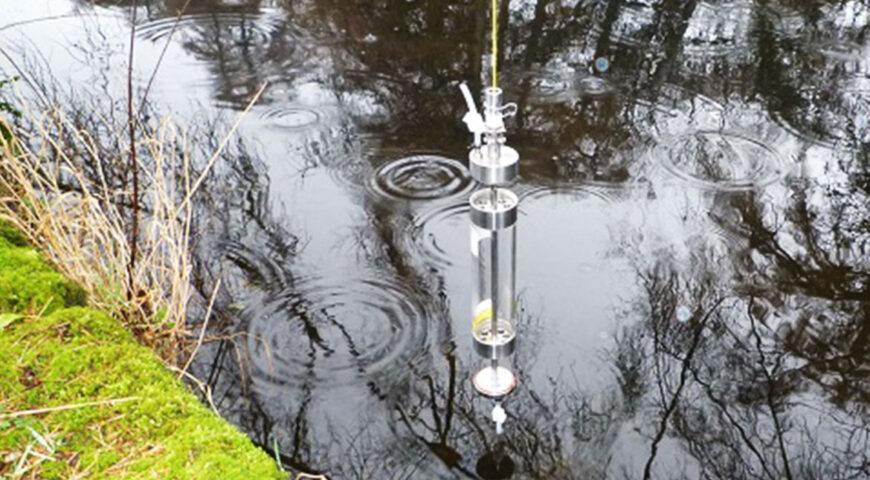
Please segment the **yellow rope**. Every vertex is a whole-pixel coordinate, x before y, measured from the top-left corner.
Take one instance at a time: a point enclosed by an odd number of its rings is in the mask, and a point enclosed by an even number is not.
[[[491,14],[492,22],[492,56],[491,60],[492,70],[492,87],[497,89],[498,83],[498,71],[497,67],[498,51],[498,7],[497,0],[492,0],[492,10]]]

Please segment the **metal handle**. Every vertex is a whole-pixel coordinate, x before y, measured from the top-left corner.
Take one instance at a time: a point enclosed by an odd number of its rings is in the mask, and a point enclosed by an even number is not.
[[[465,82],[460,84],[460,89],[465,100],[468,109],[471,113],[475,114],[479,114],[479,112],[476,105],[472,94],[469,88]]]

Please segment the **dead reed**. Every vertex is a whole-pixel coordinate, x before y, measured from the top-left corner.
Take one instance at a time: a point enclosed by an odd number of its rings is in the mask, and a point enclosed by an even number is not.
[[[193,266],[190,250],[194,209],[192,200],[242,119],[259,96],[259,92],[206,163],[193,167],[190,146],[184,130],[168,118],[150,125],[137,125],[136,145],[128,145],[120,131],[108,125],[103,131],[119,131],[119,134],[109,143],[117,148],[107,150],[105,138],[99,140],[57,107],[42,113],[33,112],[25,105],[20,107],[22,118],[14,124],[0,117],[0,126],[9,132],[8,138],[0,138],[0,217],[23,232],[35,246],[64,274],[81,285],[89,293],[90,304],[120,318],[145,343],[154,348],[171,364],[183,364],[181,347],[197,336],[187,331],[188,307],[194,292],[191,280]],[[136,173],[142,178],[137,197],[126,187],[127,182],[113,181],[107,170],[129,168],[129,151],[136,151]],[[134,229],[131,215],[142,215]],[[142,205],[142,210],[129,208],[130,205]]]

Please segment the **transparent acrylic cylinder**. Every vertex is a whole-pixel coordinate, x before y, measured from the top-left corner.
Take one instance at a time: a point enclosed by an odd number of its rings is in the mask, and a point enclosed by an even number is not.
[[[474,193],[471,198],[472,217],[471,238],[473,291],[472,296],[472,331],[476,350],[482,357],[493,360],[510,355],[515,348],[516,334],[516,292],[515,288],[516,230],[516,213],[517,197],[506,189],[485,189]]]

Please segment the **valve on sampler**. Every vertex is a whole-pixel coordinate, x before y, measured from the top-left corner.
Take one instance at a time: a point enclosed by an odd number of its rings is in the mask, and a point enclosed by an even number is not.
[[[466,82],[459,85],[469,112],[463,116],[463,121],[467,126],[468,130],[474,135],[474,142],[475,148],[480,148],[482,144],[482,139],[485,135],[487,144],[505,144],[504,134],[506,130],[504,119],[516,115],[518,108],[514,102],[502,106],[502,90],[498,88],[487,88],[484,93],[484,114],[480,113],[472,94]]]
[[[518,174],[519,153],[506,145],[504,119],[517,114],[517,104],[502,105],[503,90],[496,87],[484,89],[484,113],[480,114],[473,96],[467,84],[463,83],[459,87],[469,110],[462,119],[474,137],[474,147],[470,153],[470,169],[472,177],[484,186],[497,186],[512,183]]]
[[[503,105],[503,91],[498,87],[484,89],[484,117],[486,129],[488,134],[496,138],[504,134],[506,130],[504,120],[508,117],[516,115],[518,108],[515,103]]]
[[[467,126],[468,130],[474,135],[474,142],[475,148],[480,148],[482,141],[482,136],[486,131],[486,125],[483,117],[478,110],[471,92],[466,83],[461,83],[460,88],[466,103],[468,111],[463,117],[463,121]]]

